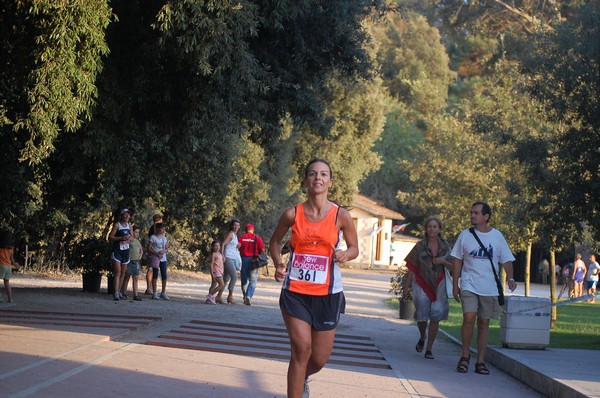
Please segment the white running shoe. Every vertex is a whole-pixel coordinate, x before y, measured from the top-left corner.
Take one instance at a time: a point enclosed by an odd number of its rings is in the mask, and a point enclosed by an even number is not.
[[[304,387],[303,392],[301,397],[304,398],[309,398],[310,393],[309,384],[308,386],[309,381],[307,378],[304,382]]]
[[[160,296],[160,298],[166,300],[170,300],[170,299],[167,295],[166,293],[161,293]]]
[[[157,300],[161,299],[160,298],[158,294],[159,293],[154,293],[152,297],[152,299]]]

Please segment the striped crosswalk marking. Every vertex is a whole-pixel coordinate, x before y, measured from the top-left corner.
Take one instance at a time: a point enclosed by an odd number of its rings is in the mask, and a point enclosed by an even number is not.
[[[75,327],[135,330],[156,321],[162,320],[162,317],[155,317],[128,315],[79,313],[63,312],[41,311],[9,310],[0,311],[0,323],[6,323],[22,325],[49,325]]]
[[[192,321],[177,328],[162,334],[156,339],[150,340],[146,344],[158,346],[214,352],[219,352],[240,355],[288,360],[290,353],[288,336],[285,329],[272,327],[192,320]],[[371,341],[369,337],[337,333],[335,338],[333,351],[328,363],[339,365],[387,369],[392,369],[379,350]]]

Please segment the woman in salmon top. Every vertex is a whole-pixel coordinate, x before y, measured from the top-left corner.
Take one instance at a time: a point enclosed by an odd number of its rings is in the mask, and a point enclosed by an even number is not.
[[[345,310],[345,300],[342,287],[341,274],[338,264],[355,259],[358,255],[358,240],[354,223],[348,211],[328,199],[328,191],[333,182],[332,172],[328,163],[320,159],[314,159],[308,163],[305,171],[304,184],[308,193],[308,199],[303,203],[285,210],[281,217],[269,243],[270,253],[276,267],[275,280],[284,282],[280,297],[280,307],[290,339],[291,347],[291,355],[287,378],[287,397],[308,397],[308,377],[320,371],[327,362],[332,351],[335,333],[340,314]],[[289,260],[287,264],[283,263],[281,257],[282,242],[290,227],[292,231]],[[342,251],[339,247],[342,234],[348,249]]]

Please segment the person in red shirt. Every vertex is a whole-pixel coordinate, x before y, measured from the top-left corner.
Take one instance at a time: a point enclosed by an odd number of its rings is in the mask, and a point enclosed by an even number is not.
[[[251,300],[255,291],[258,278],[258,269],[253,268],[253,264],[252,260],[254,256],[264,253],[265,247],[263,239],[254,233],[254,225],[249,223],[245,226],[246,233],[239,238],[241,259],[242,259],[242,267],[240,272],[244,304],[250,306],[251,304]]]
[[[270,253],[276,267],[275,279],[283,283],[280,299],[280,308],[290,338],[291,354],[287,377],[287,396],[291,398],[309,397],[308,380],[309,376],[318,372],[325,366],[331,354],[340,314],[344,312],[345,302],[339,264],[356,259],[359,253],[357,232],[350,213],[345,209],[328,199],[328,191],[333,183],[332,170],[328,163],[321,159],[313,159],[306,167],[303,186],[307,189],[308,197],[305,202],[289,208],[284,211],[270,240]],[[288,262],[284,263],[281,256],[283,238],[291,228],[292,233],[290,241],[290,254]],[[340,245],[342,234],[346,245],[345,251]]]

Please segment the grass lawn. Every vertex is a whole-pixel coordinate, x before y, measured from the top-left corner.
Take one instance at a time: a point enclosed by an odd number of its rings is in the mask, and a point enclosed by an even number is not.
[[[550,348],[559,348],[582,349],[600,350],[600,300],[593,304],[584,302],[559,306],[557,308],[557,316],[556,327],[550,331]],[[442,329],[459,340],[462,321],[462,311],[459,303],[451,299],[450,306],[449,320],[441,322],[441,329]],[[490,345],[501,345],[499,334],[500,332],[500,325],[499,321],[492,321],[490,325],[490,337],[489,341]],[[398,308],[398,303],[397,299],[393,298],[389,300],[389,305]],[[476,343],[476,333],[473,339],[473,347]]]

